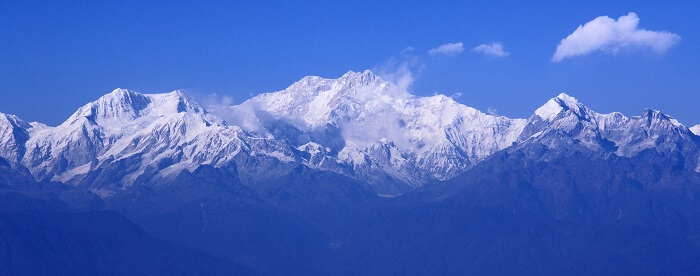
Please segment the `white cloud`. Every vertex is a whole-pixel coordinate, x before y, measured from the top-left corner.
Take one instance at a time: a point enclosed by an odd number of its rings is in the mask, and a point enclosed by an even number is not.
[[[498,116],[498,113],[496,109],[491,107],[488,107],[487,110],[487,112],[489,115]]]
[[[615,20],[607,16],[600,16],[580,26],[572,33],[562,40],[558,46],[552,58],[552,62],[559,62],[566,58],[588,54],[595,51],[615,53],[621,49],[631,47],[638,47],[649,48],[659,53],[663,53],[669,48],[680,41],[680,35],[664,31],[652,31],[638,28],[639,18],[635,13],[631,12],[629,14],[622,16]]]
[[[233,97],[226,95],[220,95],[216,93],[212,93],[202,97],[196,97],[199,103],[200,103],[206,107],[209,106],[230,106],[234,104],[234,100]]]
[[[510,55],[510,53],[504,50],[503,45],[499,42],[493,42],[495,43],[487,44],[482,44],[475,47],[471,50],[474,52],[480,53],[486,56],[499,57],[506,57]]]
[[[433,56],[437,55],[441,55],[454,56],[459,54],[464,51],[463,43],[461,42],[457,42],[459,43],[448,43],[440,46],[436,48],[430,49],[428,52],[429,55]]]

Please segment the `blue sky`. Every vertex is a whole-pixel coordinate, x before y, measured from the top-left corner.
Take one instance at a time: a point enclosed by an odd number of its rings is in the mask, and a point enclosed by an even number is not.
[[[616,1],[485,1],[481,3],[414,1],[410,3],[371,1],[326,1],[297,3],[293,1],[176,2],[136,1],[0,1],[0,112],[16,114],[28,121],[36,120],[54,125],[64,120],[80,106],[118,87],[149,93],[184,89],[193,93],[227,95],[240,102],[258,93],[280,90],[307,74],[335,78],[350,70],[358,71],[383,67],[386,63],[410,60],[416,70],[412,91],[419,95],[461,95],[457,101],[484,111],[488,109],[510,117],[527,117],[548,99],[562,92],[572,95],[594,110],[601,112],[620,111],[627,115],[638,115],[647,107],[662,110],[689,126],[700,123],[700,30],[700,4],[690,1]],[[675,35],[666,46],[657,45],[662,36],[651,36],[641,40],[617,40],[583,54],[568,57],[554,63],[552,59],[559,43],[578,27],[600,16],[608,16],[614,21],[630,12],[635,12],[641,29]],[[497,41],[502,47],[501,57],[471,50],[484,43],[487,51]],[[444,54],[429,51],[447,43],[460,43],[463,50]]]

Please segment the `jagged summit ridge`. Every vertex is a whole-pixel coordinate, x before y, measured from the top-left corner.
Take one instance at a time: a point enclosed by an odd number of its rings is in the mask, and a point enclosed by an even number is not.
[[[71,123],[84,118],[94,121],[95,123],[112,124],[134,120],[140,117],[153,116],[161,116],[183,112],[197,114],[205,114],[204,109],[194,100],[181,91],[174,91],[169,93],[159,94],[142,94],[138,92],[118,88],[90,103],[78,109],[65,123]]]
[[[678,152],[685,156],[688,161],[685,165],[689,168],[694,168],[700,165],[698,150],[698,139],[693,137],[693,133],[674,118],[656,110],[647,109],[643,111],[642,115],[629,117],[617,112],[606,114],[597,113],[566,94],[560,94],[538,109],[528,121],[518,140],[520,145],[529,142],[535,142],[546,146],[555,151],[559,148],[567,148],[574,143],[594,152],[607,153],[612,153],[619,156],[631,157],[646,150],[653,149],[663,154]]]
[[[129,185],[155,164],[161,164],[161,171],[155,177],[163,177],[168,173],[161,160],[180,160],[179,169],[192,169],[207,162],[196,162],[191,159],[201,155],[195,155],[182,159],[183,152],[189,146],[197,146],[216,141],[214,131],[225,133],[231,137],[226,140],[235,141],[241,131],[236,127],[224,126],[223,121],[209,114],[195,101],[180,91],[161,94],[144,94],[123,89],[117,89],[78,109],[68,120],[56,127],[46,127],[32,133],[31,138],[26,142],[27,154],[23,156],[22,162],[38,180],[48,179],[76,184],[82,181],[80,177],[115,162],[138,162],[125,160],[137,159],[139,164],[133,164],[133,171],[125,170],[123,175],[112,181]],[[222,154],[214,144],[207,147],[206,155],[211,156]],[[237,148],[227,145],[227,149],[235,151]]]
[[[28,124],[11,115],[0,115],[0,156],[28,168],[37,180],[54,180],[76,185],[94,185],[92,191],[106,197],[122,186],[172,179],[184,170],[193,171],[200,166],[235,167],[242,179],[254,179],[265,172],[265,167],[303,166],[313,169],[338,173],[368,183],[378,194],[399,194],[434,181],[448,179],[469,169],[482,160],[503,149],[537,143],[553,151],[575,144],[592,151],[629,157],[650,148],[663,153],[681,152],[690,167],[700,168],[697,151],[698,137],[673,118],[658,111],[645,110],[641,116],[627,117],[619,113],[601,114],[590,109],[571,96],[563,93],[548,101],[528,119],[514,119],[486,114],[443,95],[416,97],[399,84],[385,80],[370,71],[349,72],[337,79],[305,77],[281,91],[260,94],[239,105],[219,108],[211,112],[181,91],[159,94],[145,94],[124,89],[117,89],[80,108],[61,125],[52,128],[36,123]]]
[[[334,111],[341,106],[344,99],[353,98],[365,92],[383,92],[388,84],[370,71],[359,73],[350,71],[338,79],[327,79],[315,76],[303,78],[282,91],[261,94],[243,104],[250,105],[254,108],[267,111],[273,115],[305,122],[308,127],[316,127],[334,119]]]
[[[546,103],[542,106],[536,110],[534,114],[538,116],[544,120],[551,121],[555,119],[558,115],[565,111],[570,110],[575,114],[580,115],[585,112],[587,108],[584,106],[574,98],[564,93],[560,93],[557,97],[551,99]]]
[[[12,162],[18,162],[25,151],[25,144],[29,137],[29,130],[32,126],[14,115],[8,114],[0,113],[0,150],[1,156]]]
[[[524,124],[524,120],[489,115],[456,102],[452,98],[442,95],[419,97],[411,94],[398,84],[386,81],[369,71],[358,73],[350,71],[338,79],[326,79],[318,77],[306,78],[284,90],[259,95],[234,108],[238,110],[254,110],[249,114],[261,123],[248,130],[272,133],[283,124],[292,126],[309,137],[298,142],[297,147],[311,141],[318,142],[323,140],[343,141],[330,146],[339,155],[331,157],[339,162],[357,165],[360,160],[371,159],[371,148],[384,139],[393,143],[409,165],[428,173],[428,178],[445,179],[457,174],[494,152],[512,144]],[[407,178],[407,175],[395,175],[396,178]],[[366,158],[356,155],[370,155]]]

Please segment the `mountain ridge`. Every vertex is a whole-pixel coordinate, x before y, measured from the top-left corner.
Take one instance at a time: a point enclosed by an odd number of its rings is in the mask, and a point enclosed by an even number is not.
[[[553,97],[524,120],[489,115],[442,95],[419,97],[406,92],[405,86],[384,80],[368,72],[350,72],[338,79],[307,77],[281,91],[267,93],[235,106],[204,106],[181,91],[161,94],[144,94],[119,88],[78,109],[66,122],[55,127],[25,122],[13,115],[0,115],[0,192],[20,193],[43,202],[39,207],[74,212],[106,211],[119,213],[156,238],[196,249],[254,270],[275,275],[304,274],[356,275],[361,274],[516,274],[525,271],[531,274],[671,273],[697,270],[700,248],[697,243],[700,221],[696,198],[700,198],[699,137],[677,120],[659,111],[645,110],[638,116],[597,113],[566,93]],[[22,248],[34,248],[35,242],[55,233],[74,234],[74,230],[63,231],[56,221],[40,219],[37,226],[54,231],[26,238],[9,235]],[[35,205],[9,200],[0,202],[14,212]],[[110,245],[109,241],[98,240],[84,247]],[[64,243],[57,243],[61,250],[74,250]],[[33,259],[27,267],[35,267],[43,262]],[[58,262],[62,257],[37,254]],[[123,249],[140,248],[125,241]],[[105,223],[120,221],[108,218]]]
[[[363,72],[350,71],[336,80],[313,76],[305,77],[281,91],[260,94],[238,105],[216,108],[214,114],[180,90],[161,94],[145,94],[119,88],[80,108],[63,123],[55,127],[26,123],[15,116],[2,114],[0,121],[0,156],[28,169],[38,181],[51,180],[80,186],[88,178],[96,193],[107,197],[120,187],[174,178],[181,170],[193,171],[201,165],[225,166],[236,160],[258,159],[258,163],[281,163],[300,164],[316,170],[336,172],[368,183],[377,194],[400,194],[432,182],[449,179],[467,170],[495,152],[534,139],[555,148],[562,133],[574,137],[574,141],[592,150],[630,157],[648,148],[656,148],[665,151],[679,150],[691,160],[687,165],[700,172],[696,134],[673,118],[658,111],[645,110],[641,116],[628,117],[620,113],[600,114],[588,108],[573,97],[562,93],[546,102],[527,119],[514,119],[486,114],[443,95],[420,97],[411,94],[398,84],[389,82],[367,70]],[[118,177],[105,174],[116,165],[125,174]],[[250,168],[251,178],[256,178],[256,169]],[[248,166],[237,166],[244,174]],[[95,183],[95,179],[104,179],[105,184]]]

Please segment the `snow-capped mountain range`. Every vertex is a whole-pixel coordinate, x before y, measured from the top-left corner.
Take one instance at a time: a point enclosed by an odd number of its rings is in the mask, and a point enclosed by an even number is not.
[[[579,102],[574,98],[565,94],[561,94],[535,111],[518,139],[518,143],[533,140],[550,148],[560,148],[562,143],[571,143],[571,141],[560,137],[572,138],[574,143],[578,144],[594,152],[609,153],[625,157],[632,157],[645,150],[652,149],[664,154],[675,153],[680,153],[689,161],[685,164],[689,168],[700,172],[700,161],[698,153],[699,137],[675,119],[659,111],[648,109],[644,110],[641,116],[628,117],[618,112],[607,114],[596,113]]]
[[[443,95],[420,97],[407,93],[404,86],[386,81],[369,71],[349,72],[337,79],[306,77],[281,91],[261,94],[235,106],[207,108],[180,91],[162,94],[144,94],[123,89],[117,89],[80,108],[62,124],[52,127],[37,123],[27,123],[13,115],[0,114],[0,155],[14,166],[27,168],[37,181],[52,180],[75,186],[84,185],[101,197],[108,197],[122,188],[136,184],[161,183],[175,177],[184,170],[192,171],[203,165],[236,168],[242,179],[252,179],[268,173],[264,168],[272,166],[305,166],[315,170],[335,172],[367,183],[379,194],[399,194],[434,181],[449,179],[465,171],[496,152],[510,147],[536,143],[552,148],[574,143],[593,152],[629,157],[651,148],[663,154],[678,153],[683,155],[688,169],[700,171],[699,138],[700,125],[689,129],[673,118],[655,110],[645,110],[641,116],[627,117],[619,113],[599,114],[586,107],[570,96],[562,94],[548,101],[528,119],[514,119],[486,114]]]

